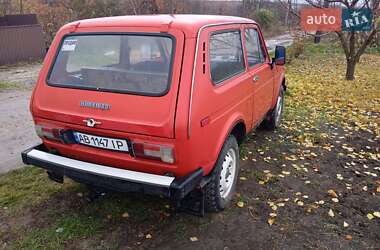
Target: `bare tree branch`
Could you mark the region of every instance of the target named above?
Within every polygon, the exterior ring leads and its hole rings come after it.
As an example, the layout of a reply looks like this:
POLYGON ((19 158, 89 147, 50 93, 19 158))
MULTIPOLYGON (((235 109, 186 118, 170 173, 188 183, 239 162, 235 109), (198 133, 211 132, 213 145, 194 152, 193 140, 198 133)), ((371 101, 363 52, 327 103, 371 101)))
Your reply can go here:
POLYGON ((371 42, 375 36, 378 30, 374 29, 371 32, 359 48, 355 55, 355 57, 360 57, 364 52, 367 47, 371 42))
POLYGON ((137 5, 134 0, 129 0, 132 6, 133 11, 134 15, 135 15, 139 14, 137 12, 137 5))
POLYGON ((278 1, 281 5, 292 13, 292 14, 300 19, 301 18, 297 11, 292 8, 288 4, 283 2, 282 0, 278 0, 278 1))
POLYGON ((317 3, 312 0, 305 0, 308 4, 316 8, 323 8, 323 7, 320 2, 317 3))

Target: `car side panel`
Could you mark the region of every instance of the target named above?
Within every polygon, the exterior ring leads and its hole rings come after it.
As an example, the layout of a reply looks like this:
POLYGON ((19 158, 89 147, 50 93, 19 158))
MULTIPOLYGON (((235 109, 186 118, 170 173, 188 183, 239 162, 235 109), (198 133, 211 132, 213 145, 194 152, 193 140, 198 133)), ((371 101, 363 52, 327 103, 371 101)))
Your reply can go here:
POLYGON ((255 125, 262 121, 265 116, 270 109, 272 104, 273 92, 273 73, 269 64, 265 63, 251 69, 249 73, 252 79, 257 76, 260 77, 258 81, 251 83, 254 85, 253 102, 253 118, 255 125))
POLYGON ((199 159, 198 164, 204 168, 205 174, 208 174, 212 169, 216 161, 225 139, 235 124, 239 121, 244 121, 248 131, 252 126, 252 122, 251 118, 252 110, 252 85, 250 77, 247 73, 246 69, 242 72, 228 79, 217 85, 212 84, 210 71, 209 48, 210 35, 214 32, 222 30, 241 29, 241 25, 237 24, 233 25, 227 25, 210 27, 203 30, 200 36, 195 75, 195 79, 193 93, 190 137, 188 146, 186 150, 188 157, 196 156, 199 159))
MULTIPOLYGON (((272 102, 270 106, 270 110, 271 110, 275 107, 281 84, 285 78, 285 67, 283 66, 278 66, 274 64, 273 65, 273 89, 272 102)), ((259 26, 257 24, 253 26, 257 27, 259 32, 261 41, 264 46, 264 49, 267 56, 267 64, 271 63, 271 61, 264 37, 262 32, 259 26)))
POLYGON ((274 65, 275 80, 274 81, 274 89, 272 101, 271 108, 274 108, 276 104, 278 95, 282 84, 285 79, 285 71, 284 66, 280 66, 274 65))
MULTIPOLYGON (((271 69, 269 56, 266 49, 265 43, 262 36, 260 28, 254 24, 248 24, 244 26, 244 31, 250 29, 254 29, 258 32, 260 41, 263 46, 263 50, 265 56, 265 60, 263 63, 252 66, 248 66, 249 68, 249 73, 251 77, 253 88, 253 118, 254 124, 260 123, 263 119, 272 106, 273 93, 274 89, 274 79, 275 73, 273 69, 271 69), (255 78, 259 79, 256 81, 253 79, 255 78)), ((247 47, 244 48, 247 50, 247 47)))

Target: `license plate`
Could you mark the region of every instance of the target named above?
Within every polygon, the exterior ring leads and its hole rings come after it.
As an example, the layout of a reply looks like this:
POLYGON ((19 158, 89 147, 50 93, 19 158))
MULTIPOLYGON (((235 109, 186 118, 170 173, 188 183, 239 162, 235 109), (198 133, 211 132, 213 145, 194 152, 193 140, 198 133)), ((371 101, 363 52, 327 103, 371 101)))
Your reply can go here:
POLYGON ((97 136, 92 135, 78 132, 73 132, 74 136, 75 139, 77 143, 95 147, 100 148, 119 151, 127 152, 129 151, 128 146, 127 140, 123 139, 118 139, 105 137, 97 136))

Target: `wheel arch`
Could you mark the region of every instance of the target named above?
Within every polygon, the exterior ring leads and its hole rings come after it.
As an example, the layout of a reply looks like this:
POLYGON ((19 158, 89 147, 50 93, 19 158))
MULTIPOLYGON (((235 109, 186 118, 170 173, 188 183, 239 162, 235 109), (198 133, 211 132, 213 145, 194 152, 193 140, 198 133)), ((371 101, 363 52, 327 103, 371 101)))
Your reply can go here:
POLYGON ((215 161, 214 162, 211 168, 211 169, 205 171, 207 175, 211 173, 215 169, 215 165, 216 163, 223 146, 226 140, 230 135, 234 135, 239 145, 244 141, 247 131, 246 123, 242 116, 238 116, 233 118, 232 117, 229 121, 231 122, 226 122, 226 124, 223 130, 222 129, 223 132, 219 138, 216 149, 213 153, 215 161))
MULTIPOLYGON (((246 126, 243 120, 239 120, 233 127, 228 135, 234 135, 238 143, 238 145, 241 145, 243 142, 245 138, 246 134, 246 126)), ((227 138, 226 136, 225 141, 227 138)))
POLYGON ((286 84, 285 75, 283 72, 278 79, 279 79, 275 84, 273 89, 274 93, 272 100, 271 110, 275 107, 277 99, 278 96, 281 88, 281 85, 284 89, 285 92, 287 88, 286 84))
POLYGON ((284 76, 282 79, 281 85, 283 88, 285 92, 287 89, 286 83, 286 79, 284 76))

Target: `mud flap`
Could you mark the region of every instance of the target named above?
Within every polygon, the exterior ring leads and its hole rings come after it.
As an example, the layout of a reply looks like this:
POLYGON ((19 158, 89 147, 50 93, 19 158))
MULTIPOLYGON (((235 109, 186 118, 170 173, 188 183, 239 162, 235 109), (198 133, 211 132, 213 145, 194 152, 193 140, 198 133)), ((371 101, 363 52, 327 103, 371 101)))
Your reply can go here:
POLYGON ((47 171, 48 177, 49 179, 58 183, 63 184, 64 182, 64 176, 51 171, 47 171))
POLYGON ((198 187, 196 188, 185 197, 177 202, 176 205, 177 211, 186 213, 197 216, 204 217, 205 213, 205 198, 206 200, 205 187, 211 178, 205 177, 204 176, 198 187))

